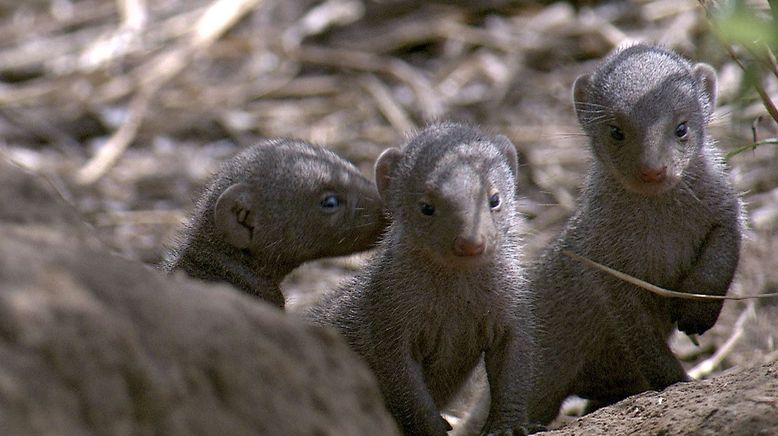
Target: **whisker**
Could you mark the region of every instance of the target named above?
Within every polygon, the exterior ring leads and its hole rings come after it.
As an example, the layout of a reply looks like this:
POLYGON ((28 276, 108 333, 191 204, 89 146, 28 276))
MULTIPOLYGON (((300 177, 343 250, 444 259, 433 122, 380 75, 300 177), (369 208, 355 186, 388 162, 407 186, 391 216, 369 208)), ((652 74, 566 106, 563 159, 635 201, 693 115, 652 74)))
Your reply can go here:
POLYGON ((605 108, 596 108, 598 107, 589 108, 585 106, 582 106, 576 105, 576 109, 580 112, 596 112, 598 113, 611 112, 605 108))
POLYGON ((580 132, 566 132, 564 133, 556 133, 547 135, 546 137, 551 139, 556 138, 580 137, 584 137, 588 136, 584 133, 580 132))
POLYGON ((574 103, 577 107, 579 105, 584 106, 588 106, 606 109, 609 107, 601 104, 585 101, 581 101, 575 100, 574 103))

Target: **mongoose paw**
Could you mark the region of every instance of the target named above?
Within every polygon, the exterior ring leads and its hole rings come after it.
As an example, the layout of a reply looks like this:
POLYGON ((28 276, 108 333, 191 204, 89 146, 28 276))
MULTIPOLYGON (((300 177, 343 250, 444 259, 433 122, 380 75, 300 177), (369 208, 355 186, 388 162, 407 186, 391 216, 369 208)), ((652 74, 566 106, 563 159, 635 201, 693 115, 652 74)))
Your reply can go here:
POLYGON ((701 316, 693 317, 687 316, 677 319, 677 329, 688 335, 701 335, 714 326, 718 317, 718 310, 714 313, 705 314, 701 316))
POLYGON ((722 306, 721 302, 676 301, 671 311, 671 319, 677 322, 677 329, 688 335, 700 334, 704 333, 715 325, 722 306))
POLYGON ((690 321, 680 321, 679 319, 677 326, 678 330, 688 335, 698 335, 702 334, 711 328, 715 322, 713 323, 699 323, 692 320, 690 321))

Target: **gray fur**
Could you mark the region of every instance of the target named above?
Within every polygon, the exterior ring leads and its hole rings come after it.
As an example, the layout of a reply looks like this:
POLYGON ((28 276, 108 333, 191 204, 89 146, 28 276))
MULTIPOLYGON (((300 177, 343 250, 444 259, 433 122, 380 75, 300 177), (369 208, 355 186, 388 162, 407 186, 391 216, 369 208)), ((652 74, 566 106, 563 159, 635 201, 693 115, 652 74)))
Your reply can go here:
POLYGON ((727 176, 725 167, 706 130, 715 102, 715 73, 705 64, 693 65, 674 53, 661 48, 640 44, 619 50, 607 57, 594 74, 577 79, 574 91, 577 116, 591 141, 594 158, 577 210, 558 239, 530 270, 528 284, 537 311, 539 360, 537 376, 530 395, 529 416, 532 422, 547 423, 557 415, 559 406, 568 395, 576 394, 603 406, 645 390, 659 390, 671 384, 689 379, 666 343, 674 325, 688 334, 702 334, 715 324, 723 302, 701 302, 659 297, 584 265, 560 253, 565 249, 662 287, 679 291, 726 295, 738 262, 743 223, 741 203, 727 176), (667 168, 661 181, 643 182, 639 175, 642 167, 667 168), (676 137, 676 126, 686 121, 689 133, 685 139, 676 137), (611 137, 611 125, 620 128, 625 137, 620 142, 611 137))
POLYGON ((484 353, 493 402, 484 432, 521 431, 526 420, 525 399, 531 360, 530 316, 525 296, 519 292, 523 276, 519 263, 521 218, 515 208, 517 151, 506 137, 488 137, 475 128, 453 123, 440 123, 427 127, 400 149, 387 150, 376 162, 376 184, 391 216, 391 225, 370 265, 348 285, 327 294, 306 315, 316 323, 336 327, 375 372, 388 407, 406 434, 445 435, 448 426, 438 412, 457 393, 484 353), (458 241, 484 242, 482 254, 458 255, 458 241), (435 206, 434 216, 426 216, 421 212, 421 202, 435 206), (500 193, 501 205, 493 211, 488 200, 495 193, 500 193))
POLYGON ((270 139, 244 150, 225 163, 215 175, 200 198, 176 245, 168 254, 161 267, 167 271, 180 269, 197 278, 216 281, 225 281, 248 293, 256 295, 283 309, 284 299, 279 287, 282 278, 305 261, 330 256, 344 255, 369 248, 377 242, 386 225, 382 205, 374 184, 359 173, 353 165, 324 148, 293 139, 270 139), (340 201, 337 207, 324 210, 320 204, 326 195, 335 195, 340 201), (216 205, 226 203, 225 198, 238 202, 227 207, 216 205), (219 218, 232 222, 229 229, 219 222, 219 218), (239 229, 246 233, 234 236, 239 229))

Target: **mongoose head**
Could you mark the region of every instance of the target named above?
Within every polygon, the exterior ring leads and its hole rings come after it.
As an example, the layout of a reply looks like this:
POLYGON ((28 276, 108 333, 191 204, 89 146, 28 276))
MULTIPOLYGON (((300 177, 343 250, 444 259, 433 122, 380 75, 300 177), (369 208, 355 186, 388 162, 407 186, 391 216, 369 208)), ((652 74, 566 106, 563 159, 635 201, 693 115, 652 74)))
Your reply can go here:
POLYGON ((638 44, 613 51, 593 74, 580 76, 575 82, 573 91, 575 108, 581 126, 591 139, 594 155, 628 190, 645 195, 658 195, 672 188, 680 181, 685 170, 706 142, 706 126, 710 119, 715 104, 716 92, 716 72, 706 64, 692 64, 673 52, 657 47, 638 44))
POLYGON ((379 239, 386 225, 381 201, 374 184, 359 173, 353 165, 326 149, 299 141, 285 140, 271 140, 240 153, 224 166, 228 169, 214 189, 218 197, 213 208, 213 217, 216 233, 228 244, 240 250, 246 250, 267 265, 297 265, 311 259, 348 254, 369 248, 379 239))
POLYGON ((424 129, 401 149, 389 148, 377 159, 375 167, 376 184, 393 222, 388 234, 399 233, 404 249, 414 250, 438 265, 447 266, 481 265, 490 259, 502 237, 517 224, 515 205, 517 170, 517 155, 514 145, 504 136, 487 136, 474 127, 448 122, 431 125, 424 129))

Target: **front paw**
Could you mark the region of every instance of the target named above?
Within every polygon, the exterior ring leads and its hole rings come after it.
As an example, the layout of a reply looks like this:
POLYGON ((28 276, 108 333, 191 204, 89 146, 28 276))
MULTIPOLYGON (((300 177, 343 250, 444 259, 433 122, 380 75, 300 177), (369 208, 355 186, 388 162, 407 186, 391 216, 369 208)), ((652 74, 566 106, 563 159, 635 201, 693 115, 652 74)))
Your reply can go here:
POLYGON ((671 311, 671 319, 677 322, 677 329, 689 335, 698 334, 702 334, 714 326, 718 318, 723 302, 719 301, 707 302, 684 300, 674 302, 671 311))
POLYGON ((679 320, 677 326, 678 330, 688 335, 698 335, 702 334, 711 328, 715 322, 713 323, 701 323, 695 320, 689 320, 687 321, 679 320))

